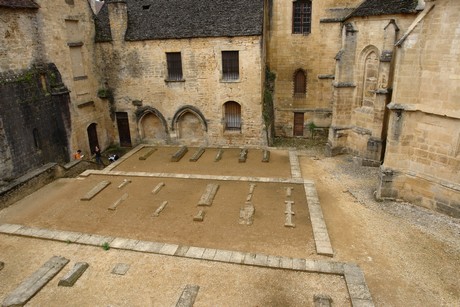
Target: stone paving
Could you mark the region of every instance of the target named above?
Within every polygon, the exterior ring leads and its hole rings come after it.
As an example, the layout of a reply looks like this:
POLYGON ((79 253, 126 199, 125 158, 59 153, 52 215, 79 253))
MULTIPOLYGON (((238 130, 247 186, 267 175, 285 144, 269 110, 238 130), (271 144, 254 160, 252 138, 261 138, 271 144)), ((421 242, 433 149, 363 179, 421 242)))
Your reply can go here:
MULTIPOLYGON (((145 241, 68 231, 52 230, 13 224, 2 224, 0 228, 0 233, 66 242, 97 246, 108 244, 110 248, 204 260, 230 263, 278 269, 301 271, 313 273, 332 274, 344 276, 353 306, 373 306, 373 302, 362 272, 360 268, 354 264, 329 261, 310 260, 302 258, 292 258, 256 253, 251 253, 164 243, 145 241)), ((303 184, 312 226, 316 248, 318 254, 333 257, 333 252, 314 182, 302 178, 297 152, 289 149, 289 158, 291 170, 291 178, 256 177, 244 176, 224 176, 193 174, 159 173, 118 171, 112 170, 139 150, 150 146, 140 145, 133 150, 102 170, 89 170, 79 175, 83 177, 94 175, 111 175, 114 179, 118 176, 129 177, 144 177, 167 178, 243 181, 249 182, 253 185, 258 182, 303 184)), ((111 183, 103 180, 83 198, 89 200, 111 183)), ((155 151, 153 149, 141 158, 146 159, 155 151)), ((157 193, 164 184, 160 184, 151 193, 157 193)), ((122 201, 113 204, 109 209, 114 210, 122 201)), ((182 147, 181 154, 186 150, 182 147)), ((157 210, 158 215, 162 210, 157 210)), ((124 180, 123 185, 128 184, 124 180)))
POLYGON ((57 231, 14 224, 2 224, 0 227, 0 233, 43 239, 75 243, 99 247, 107 243, 112 248, 140 252, 212 261, 277 269, 300 271, 311 273, 333 274, 344 276, 345 280, 353 306, 373 306, 373 302, 362 271, 357 265, 350 263, 316 260, 310 260, 302 258, 298 258, 282 257, 257 253, 248 253, 236 251, 207 248, 155 242, 143 241, 131 239, 104 236, 67 231, 57 231))

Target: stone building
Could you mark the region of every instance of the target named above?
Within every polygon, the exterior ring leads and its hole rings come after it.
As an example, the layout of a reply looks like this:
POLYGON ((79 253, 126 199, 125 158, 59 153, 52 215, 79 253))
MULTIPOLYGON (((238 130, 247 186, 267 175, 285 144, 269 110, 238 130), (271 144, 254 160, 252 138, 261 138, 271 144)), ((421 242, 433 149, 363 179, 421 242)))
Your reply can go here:
POLYGON ((230 1, 158 0, 146 0, 141 2, 133 1, 108 1, 96 18, 96 56, 99 60, 97 66, 105 86, 102 90, 112 93, 114 104, 114 115, 120 144, 124 146, 141 143, 177 143, 197 145, 220 145, 225 144, 246 145, 263 145, 265 141, 262 117, 262 92, 265 57, 264 24, 264 0, 247 1, 243 0, 230 1))
POLYGON ((459 46, 460 12, 458 0, 321 0, 232 0, 107 0, 102 3, 91 0, 0 0, 0 100, 0 177, 9 180, 45 163, 69 161, 73 151, 80 148, 89 155, 96 144, 105 149, 110 145, 132 146, 142 143, 208 145, 264 146, 270 143, 270 136, 309 137, 312 130, 320 128, 328 133, 327 154, 350 153, 360 163, 381 167, 380 183, 375 196, 382 198, 402 198, 423 206, 455 216, 460 216, 459 158, 460 144, 459 86, 460 64, 459 46))

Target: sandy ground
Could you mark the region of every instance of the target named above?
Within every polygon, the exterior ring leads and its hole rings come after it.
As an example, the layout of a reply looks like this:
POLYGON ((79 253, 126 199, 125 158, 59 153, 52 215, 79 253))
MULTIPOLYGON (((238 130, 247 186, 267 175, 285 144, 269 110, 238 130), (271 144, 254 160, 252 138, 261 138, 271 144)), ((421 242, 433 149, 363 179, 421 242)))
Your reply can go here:
MULTIPOLYGON (((0 213, 0 223, 15 223, 47 228, 78 231, 155 241, 304 258, 358 263, 363 270, 376 306, 460 306, 460 221, 403 203, 392 202, 376 203, 372 197, 377 178, 377 168, 356 167, 348 156, 325 158, 317 152, 304 151, 300 153, 302 176, 315 181, 335 255, 333 259, 315 254, 306 201, 301 186, 294 186, 296 229, 283 227, 284 217, 285 184, 257 183, 253 197, 256 210, 255 223, 251 226, 238 225, 239 209, 245 201, 249 188, 249 182, 218 181, 219 191, 212 206, 206 208, 205 220, 201 223, 191 221, 199 209, 196 204, 208 183, 217 181, 92 175, 84 179, 64 179, 58 180, 0 213), (80 201, 80 197, 102 180, 111 180, 112 184, 90 202, 80 201), (125 192, 129 197, 114 212, 106 209, 125 192), (158 219, 150 216, 163 200, 168 200, 168 205, 158 219), (151 191, 158 182, 165 182, 164 190, 153 196, 151 191), (117 188, 123 179, 131 179, 132 183, 121 189, 117 188)), ((5 262, 5 268, 0 271, 0 300, 53 255, 63 255, 72 262, 28 303, 33 306, 174 306, 185 284, 196 284, 201 286, 195 306, 313 306, 313 294, 326 293, 332 297, 335 306, 350 306, 345 283, 340 276, 291 272, 115 250, 105 251, 100 248, 0 235, 0 261, 5 262), (91 266, 73 288, 57 287, 57 281, 78 261, 87 261, 91 266), (125 276, 109 274, 116 263, 128 263, 132 266, 125 276)), ((200 162, 189 162, 193 149, 177 164, 168 163, 171 148, 159 150, 143 162, 137 158, 147 151, 137 153, 114 170, 273 177, 289 177, 289 160, 286 151, 273 151, 271 163, 261 163, 261 151, 249 152, 247 164, 237 163, 239 150, 228 150, 220 162, 213 162, 215 152, 208 149, 200 162)))

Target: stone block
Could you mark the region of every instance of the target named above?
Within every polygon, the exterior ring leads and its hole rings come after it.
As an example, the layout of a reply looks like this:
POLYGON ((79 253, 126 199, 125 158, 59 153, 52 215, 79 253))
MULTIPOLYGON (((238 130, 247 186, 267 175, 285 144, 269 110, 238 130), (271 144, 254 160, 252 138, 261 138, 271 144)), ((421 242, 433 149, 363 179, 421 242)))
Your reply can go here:
POLYGON ((109 185, 112 182, 104 180, 106 181, 102 181, 99 183, 92 189, 80 199, 83 201, 89 201, 109 185))
POLYGON ((111 247, 114 248, 121 249, 125 249, 129 250, 133 249, 135 245, 140 241, 138 240, 129 239, 119 238, 115 238, 110 244, 111 247))
POLYGON ((160 213, 161 213, 168 203, 167 201, 163 201, 162 203, 156 210, 152 215, 154 217, 158 217, 160 213))
POLYGON ((85 262, 79 262, 74 265, 73 269, 68 272, 64 277, 62 277, 58 283, 58 286, 72 287, 75 283, 81 276, 86 270, 89 266, 89 264, 85 262))
POLYGON ((124 194, 111 205, 108 209, 109 210, 116 210, 116 209, 118 206, 120 204, 125 200, 128 198, 128 194, 126 193, 124 194))
POLYGON ((187 146, 182 146, 179 150, 175 152, 171 159, 171 162, 179 162, 182 158, 188 151, 188 150, 187 146))
POLYGON ((315 294, 314 297, 314 307, 331 307, 332 305, 332 299, 330 296, 322 294, 315 294))
POLYGON ((239 156, 238 162, 241 163, 242 163, 246 162, 248 153, 248 149, 244 148, 242 149, 241 150, 239 156))
POLYGON ((164 185, 165 187, 165 183, 164 182, 161 182, 152 190, 152 194, 156 194, 161 190, 164 185))
POLYGON ((266 150, 263 150, 263 153, 262 162, 267 163, 269 162, 270 158, 270 151, 266 150))
POLYGON ((181 245, 180 245, 176 251, 174 255, 177 256, 181 256, 179 257, 185 256, 188 251, 190 248, 189 246, 181 245))
POLYGON ((202 222, 204 220, 205 212, 204 210, 199 210, 199 212, 193 217, 193 221, 198 221, 202 222))
POLYGON ((43 266, 33 273, 30 277, 25 280, 10 294, 4 299, 2 303, 2 307, 19 306, 23 306, 60 271, 69 261, 68 259, 62 257, 56 256, 52 256, 43 266))
POLYGON ((154 153, 157 149, 158 148, 154 148, 150 150, 145 154, 139 157, 139 160, 145 160, 154 153))
POLYGON ((120 189, 127 185, 128 184, 132 182, 130 179, 124 179, 122 183, 118 186, 118 189, 120 189))
POLYGON ((196 285, 186 285, 177 303, 176 302, 176 307, 191 307, 193 306, 200 287, 196 285))
POLYGON ((231 257, 232 253, 231 251, 223 250, 216 250, 216 255, 215 253, 214 259, 215 261, 228 262, 230 262, 229 261, 231 257))
POLYGON ((186 253, 185 256, 189 258, 194 258, 201 259, 205 250, 205 248, 195 247, 190 247, 186 253))
POLYGON ((205 191, 202 195, 198 203, 198 206, 211 206, 214 198, 219 188, 219 185, 217 184, 208 184, 205 191))
POLYGON ((129 264, 119 263, 118 264, 117 263, 113 269, 112 269, 111 273, 113 274, 120 275, 124 275, 126 274, 130 267, 130 265, 129 264))
POLYGON ((206 248, 202 256, 202 259, 211 260, 213 260, 217 251, 216 249, 212 249, 206 248))
POLYGON ((164 244, 161 248, 159 252, 161 254, 170 255, 174 255, 177 250, 179 246, 175 244, 164 244))
POLYGON ((221 160, 223 155, 223 151, 224 153, 223 149, 219 149, 218 153, 217 153, 215 158, 214 161, 215 162, 217 162, 221 160))
POLYGON ((198 160, 202 155, 205 151, 205 148, 204 147, 200 147, 193 155, 189 160, 190 162, 194 162, 198 161, 198 160))

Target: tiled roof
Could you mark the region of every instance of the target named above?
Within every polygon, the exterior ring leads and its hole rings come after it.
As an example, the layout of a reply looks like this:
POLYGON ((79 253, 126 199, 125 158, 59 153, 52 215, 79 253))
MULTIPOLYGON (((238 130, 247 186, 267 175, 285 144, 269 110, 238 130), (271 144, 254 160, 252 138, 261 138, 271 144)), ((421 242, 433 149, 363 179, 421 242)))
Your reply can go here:
MULTIPOLYGON (((264 0, 140 0, 126 0, 128 15, 128 24, 125 40, 143 40, 177 38, 214 37, 224 36, 228 37, 256 35, 261 35, 263 30, 264 0)), ((106 3, 95 20, 100 21, 99 30, 109 26, 108 18, 99 15, 108 10, 106 3)))
POLYGON ((38 9, 39 7, 38 3, 37 5, 33 0, 0 0, 0 7, 19 8, 25 8, 38 9))
POLYGON ((409 13, 417 13, 418 0, 366 0, 357 7, 349 17, 358 17, 378 15, 387 15, 409 13))

